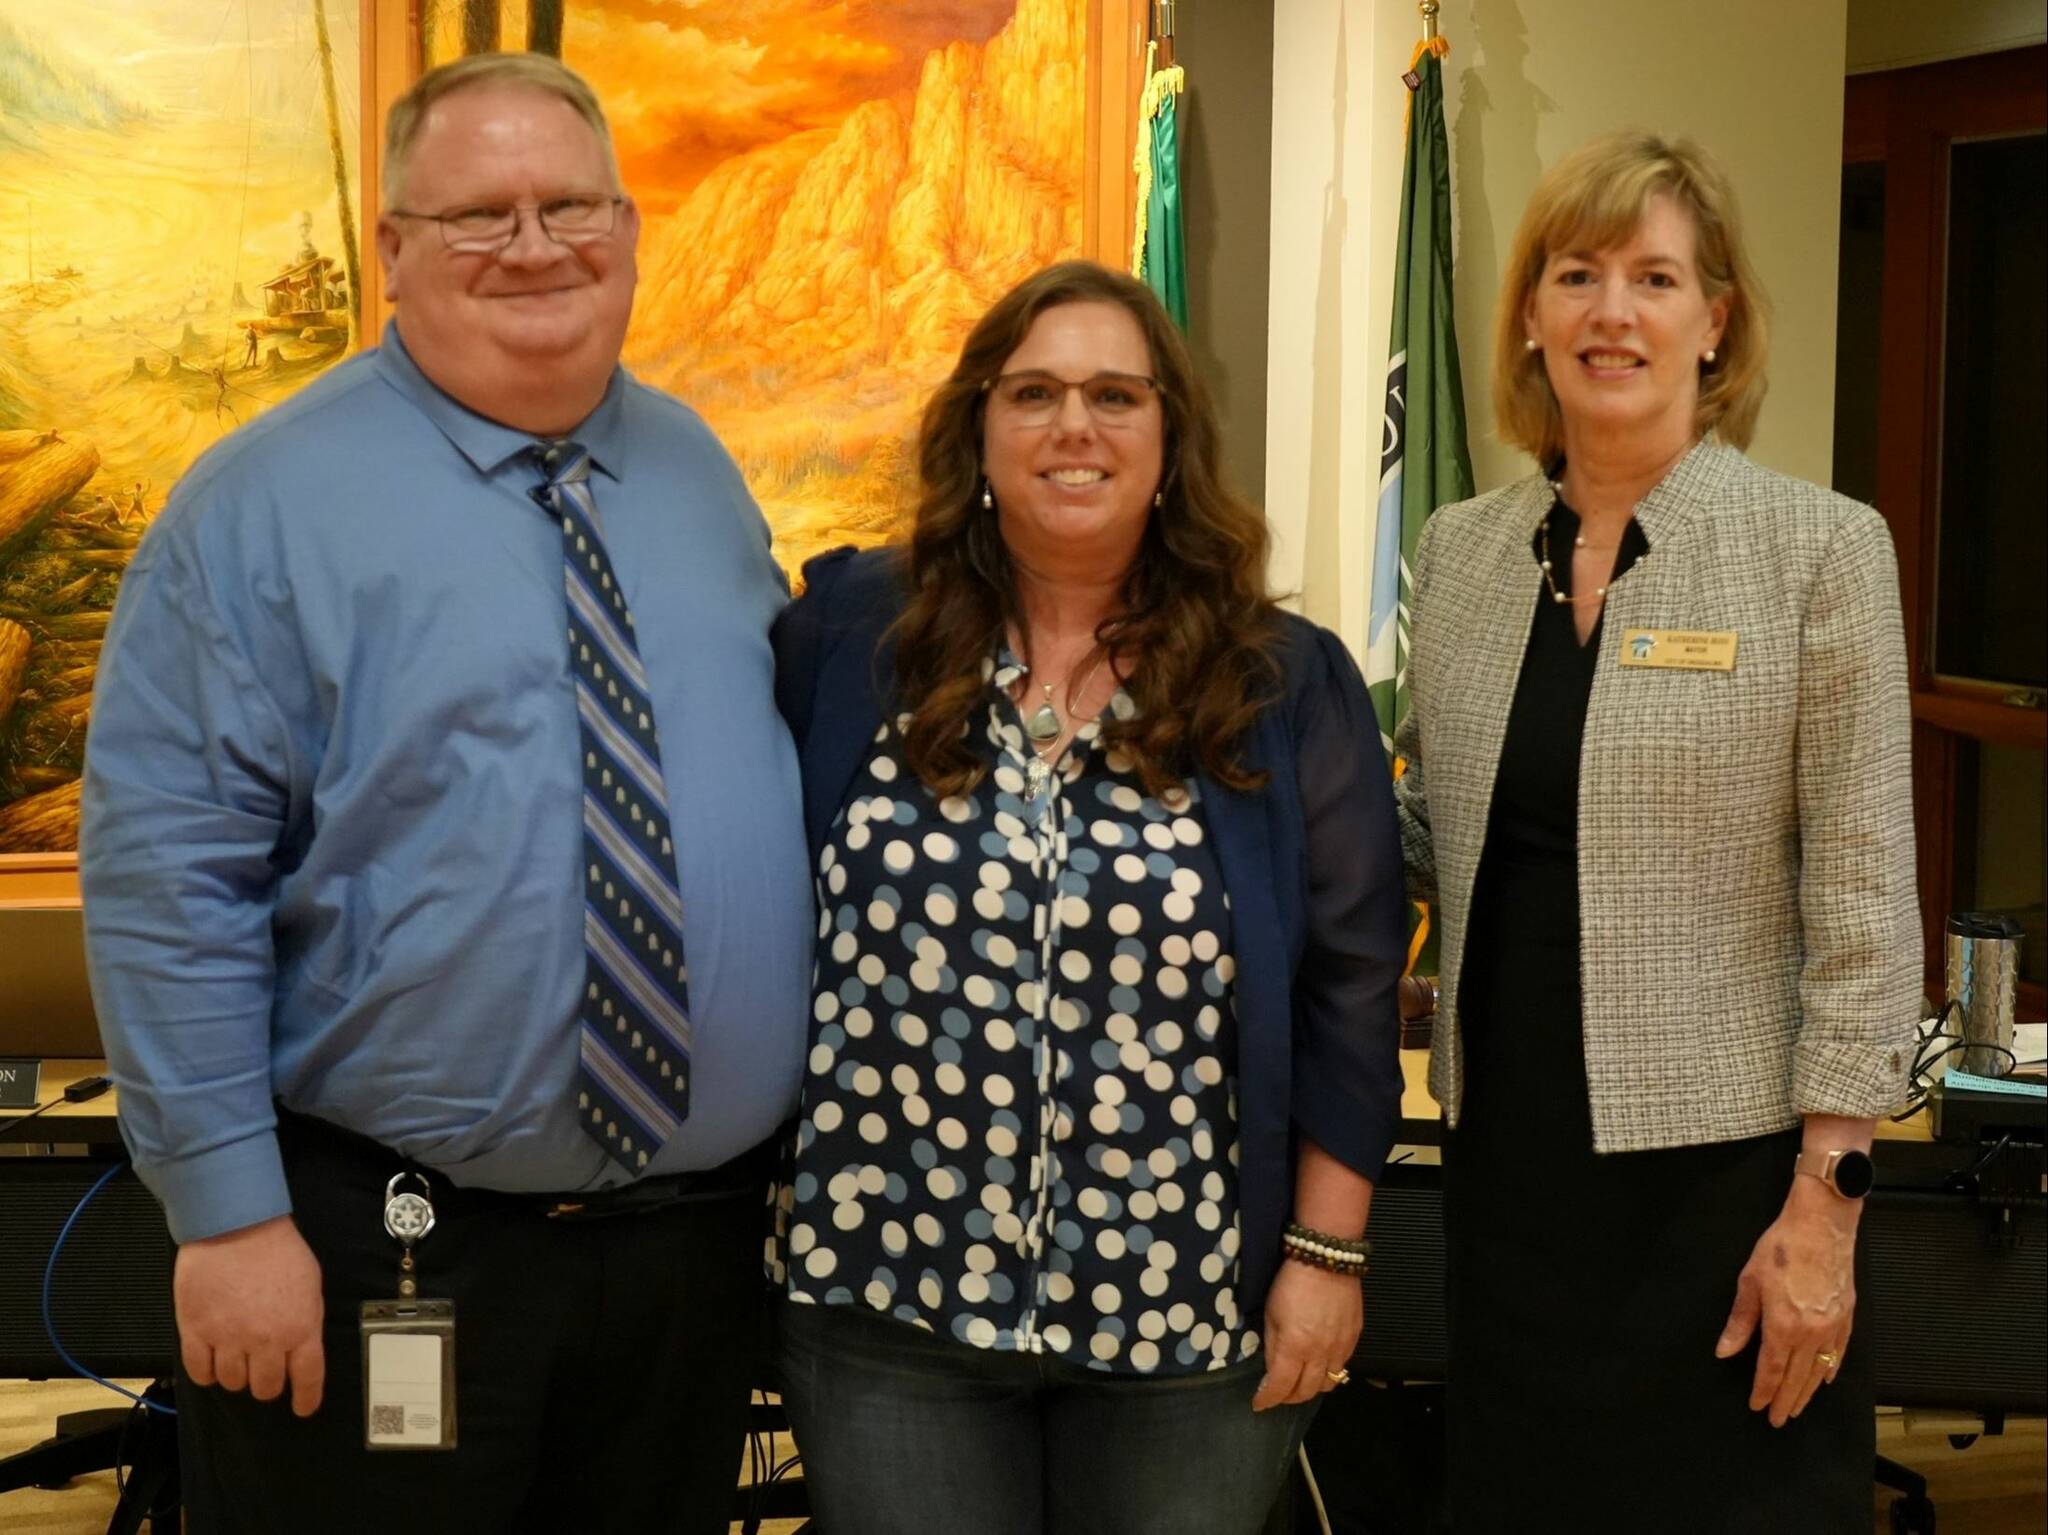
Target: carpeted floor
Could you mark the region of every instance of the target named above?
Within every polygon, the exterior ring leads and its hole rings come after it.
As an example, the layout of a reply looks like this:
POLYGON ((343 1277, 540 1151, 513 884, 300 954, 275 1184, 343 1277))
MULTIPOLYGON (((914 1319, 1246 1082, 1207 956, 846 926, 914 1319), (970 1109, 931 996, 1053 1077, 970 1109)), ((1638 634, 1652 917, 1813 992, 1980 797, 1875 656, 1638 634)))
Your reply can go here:
MULTIPOLYGON (((1945 1425, 1909 1424, 1893 1411, 1880 1415, 1879 1451, 1927 1476, 1938 1509, 1940 1535, 2038 1535, 2048 1524, 2048 1435, 2041 1421, 2016 1423, 2002 1436, 1981 1438, 1961 1452, 1951 1447, 1945 1425)), ((10 1535, 103 1535, 117 1498, 114 1476, 109 1472, 90 1476, 60 1490, 25 1489, 0 1495, 0 1527, 10 1535)), ((120 1399, 90 1384, 0 1381, 0 1458, 27 1449, 48 1435, 52 1420, 61 1413, 120 1405, 120 1399)), ((1891 1493, 1873 1491, 1873 1535, 1888 1535, 1891 1493)), ((785 1520, 764 1525, 763 1535, 794 1535, 797 1523, 785 1520)), ((779 1456, 790 1453, 786 1438, 779 1444, 779 1456)))

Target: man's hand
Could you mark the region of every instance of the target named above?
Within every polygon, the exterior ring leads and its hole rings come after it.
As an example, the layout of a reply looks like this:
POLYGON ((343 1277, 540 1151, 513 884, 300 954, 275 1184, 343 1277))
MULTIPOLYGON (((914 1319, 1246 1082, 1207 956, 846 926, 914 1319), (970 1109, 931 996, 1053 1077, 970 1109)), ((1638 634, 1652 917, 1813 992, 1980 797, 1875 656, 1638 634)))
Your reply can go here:
POLYGON ((1762 1343, 1748 1406, 1754 1411, 1768 1409, 1770 1424, 1780 1427, 1803 1411, 1817 1389, 1833 1379, 1848 1347, 1855 1306, 1854 1257, 1858 1208, 1830 1191, 1816 1179, 1798 1176, 1783 1211, 1760 1238, 1739 1277, 1735 1302, 1715 1350, 1717 1358, 1729 1358, 1746 1346, 1761 1321, 1762 1343))
POLYGON ((1306 1402, 1335 1386, 1331 1377, 1345 1369, 1363 1327, 1363 1295, 1360 1280, 1291 1261, 1282 1261, 1267 1298, 1263 1344, 1267 1368, 1251 1404, 1255 1412, 1283 1404, 1306 1402))
POLYGON ((248 1391, 258 1400, 275 1400, 290 1380, 292 1412, 304 1418, 318 1409, 324 1388, 323 1303, 320 1266, 288 1215, 179 1247, 174 1274, 175 1311, 184 1365, 194 1384, 248 1391))

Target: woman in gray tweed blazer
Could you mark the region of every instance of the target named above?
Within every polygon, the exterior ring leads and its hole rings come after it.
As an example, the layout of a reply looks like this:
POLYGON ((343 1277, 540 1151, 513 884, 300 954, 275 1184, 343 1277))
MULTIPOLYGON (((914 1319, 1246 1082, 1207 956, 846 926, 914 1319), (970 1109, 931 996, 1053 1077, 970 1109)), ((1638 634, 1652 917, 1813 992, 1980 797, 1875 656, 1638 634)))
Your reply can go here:
POLYGON ((1919 1004, 1906 670, 1892 547, 1875 511, 1744 459, 1764 391, 1767 315, 1723 172, 1696 146, 1626 133, 1588 143, 1545 175, 1523 219, 1503 284, 1493 381, 1500 429, 1548 472, 1436 513, 1426 527, 1414 571, 1412 702, 1396 745, 1407 766, 1397 786, 1412 885, 1439 913, 1443 979, 1430 1081, 1451 1126, 1445 1153, 1450 1246, 1452 1500, 1459 1531, 1517 1528, 1561 1497, 1560 1528, 1670 1531, 1867 1530, 1874 1429, 1867 1350, 1857 1348, 1855 1250, 1874 1119, 1901 1099, 1919 1004))

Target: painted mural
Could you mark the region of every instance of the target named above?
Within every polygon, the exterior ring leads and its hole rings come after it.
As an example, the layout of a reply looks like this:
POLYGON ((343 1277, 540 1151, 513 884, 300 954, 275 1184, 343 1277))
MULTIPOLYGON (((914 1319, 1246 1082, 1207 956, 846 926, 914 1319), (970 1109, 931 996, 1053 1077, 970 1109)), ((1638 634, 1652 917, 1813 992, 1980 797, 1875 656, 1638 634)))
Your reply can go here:
MULTIPOLYGON (((986 306, 1032 269, 1083 250, 1088 1, 1071 0, 418 0, 424 63, 488 48, 555 50, 597 86, 612 120, 624 177, 643 209, 640 296, 625 358, 636 373, 701 410, 732 450, 769 519, 786 567, 838 542, 875 543, 893 532, 914 491, 912 446, 919 407, 986 306)), ((176 478, 208 446, 329 367, 360 339, 354 167, 360 116, 360 0, 136 0, 89 8, 0 0, 0 857, 72 850, 93 673, 122 570, 176 478)))
POLYGON ((358 134, 359 12, 356 0, 124 0, 120 5, 51 5, 45 0, 0 0, 0 855, 75 849, 78 789, 97 656, 123 569, 177 476, 214 441, 289 395, 346 353, 358 328, 353 163, 358 134))
POLYGON ((913 493, 912 442, 921 401, 952 363, 968 328, 997 296, 1035 268, 1082 252, 1088 3, 1079 0, 422 0, 427 62, 489 47, 554 50, 594 84, 609 112, 625 182, 642 207, 641 287, 625 360, 638 376, 691 402, 730 446, 775 531, 778 556, 788 568, 835 543, 877 543, 891 532, 913 493))

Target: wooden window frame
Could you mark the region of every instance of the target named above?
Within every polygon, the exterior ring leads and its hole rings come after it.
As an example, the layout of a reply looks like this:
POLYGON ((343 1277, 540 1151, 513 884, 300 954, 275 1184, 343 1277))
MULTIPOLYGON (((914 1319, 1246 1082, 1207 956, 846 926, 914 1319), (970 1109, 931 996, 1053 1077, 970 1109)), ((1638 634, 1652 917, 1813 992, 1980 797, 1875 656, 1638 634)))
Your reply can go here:
MULTIPOLYGON (((2011 701, 2025 690, 1943 676, 1934 671, 1935 584, 1938 560, 1949 150, 1958 141, 2048 130, 2048 47, 2038 46, 1849 78, 1845 97, 1843 163, 1881 162, 1886 167, 1876 497, 1897 549, 1912 691, 1914 810, 1927 985, 1937 997, 1943 988, 1943 927, 1955 894, 1955 804, 1962 741, 2048 751, 2048 717, 2036 696, 2022 707, 2011 701)), ((2048 1001, 2040 986, 2021 984, 2022 1014, 2039 1017, 2048 1001)))

